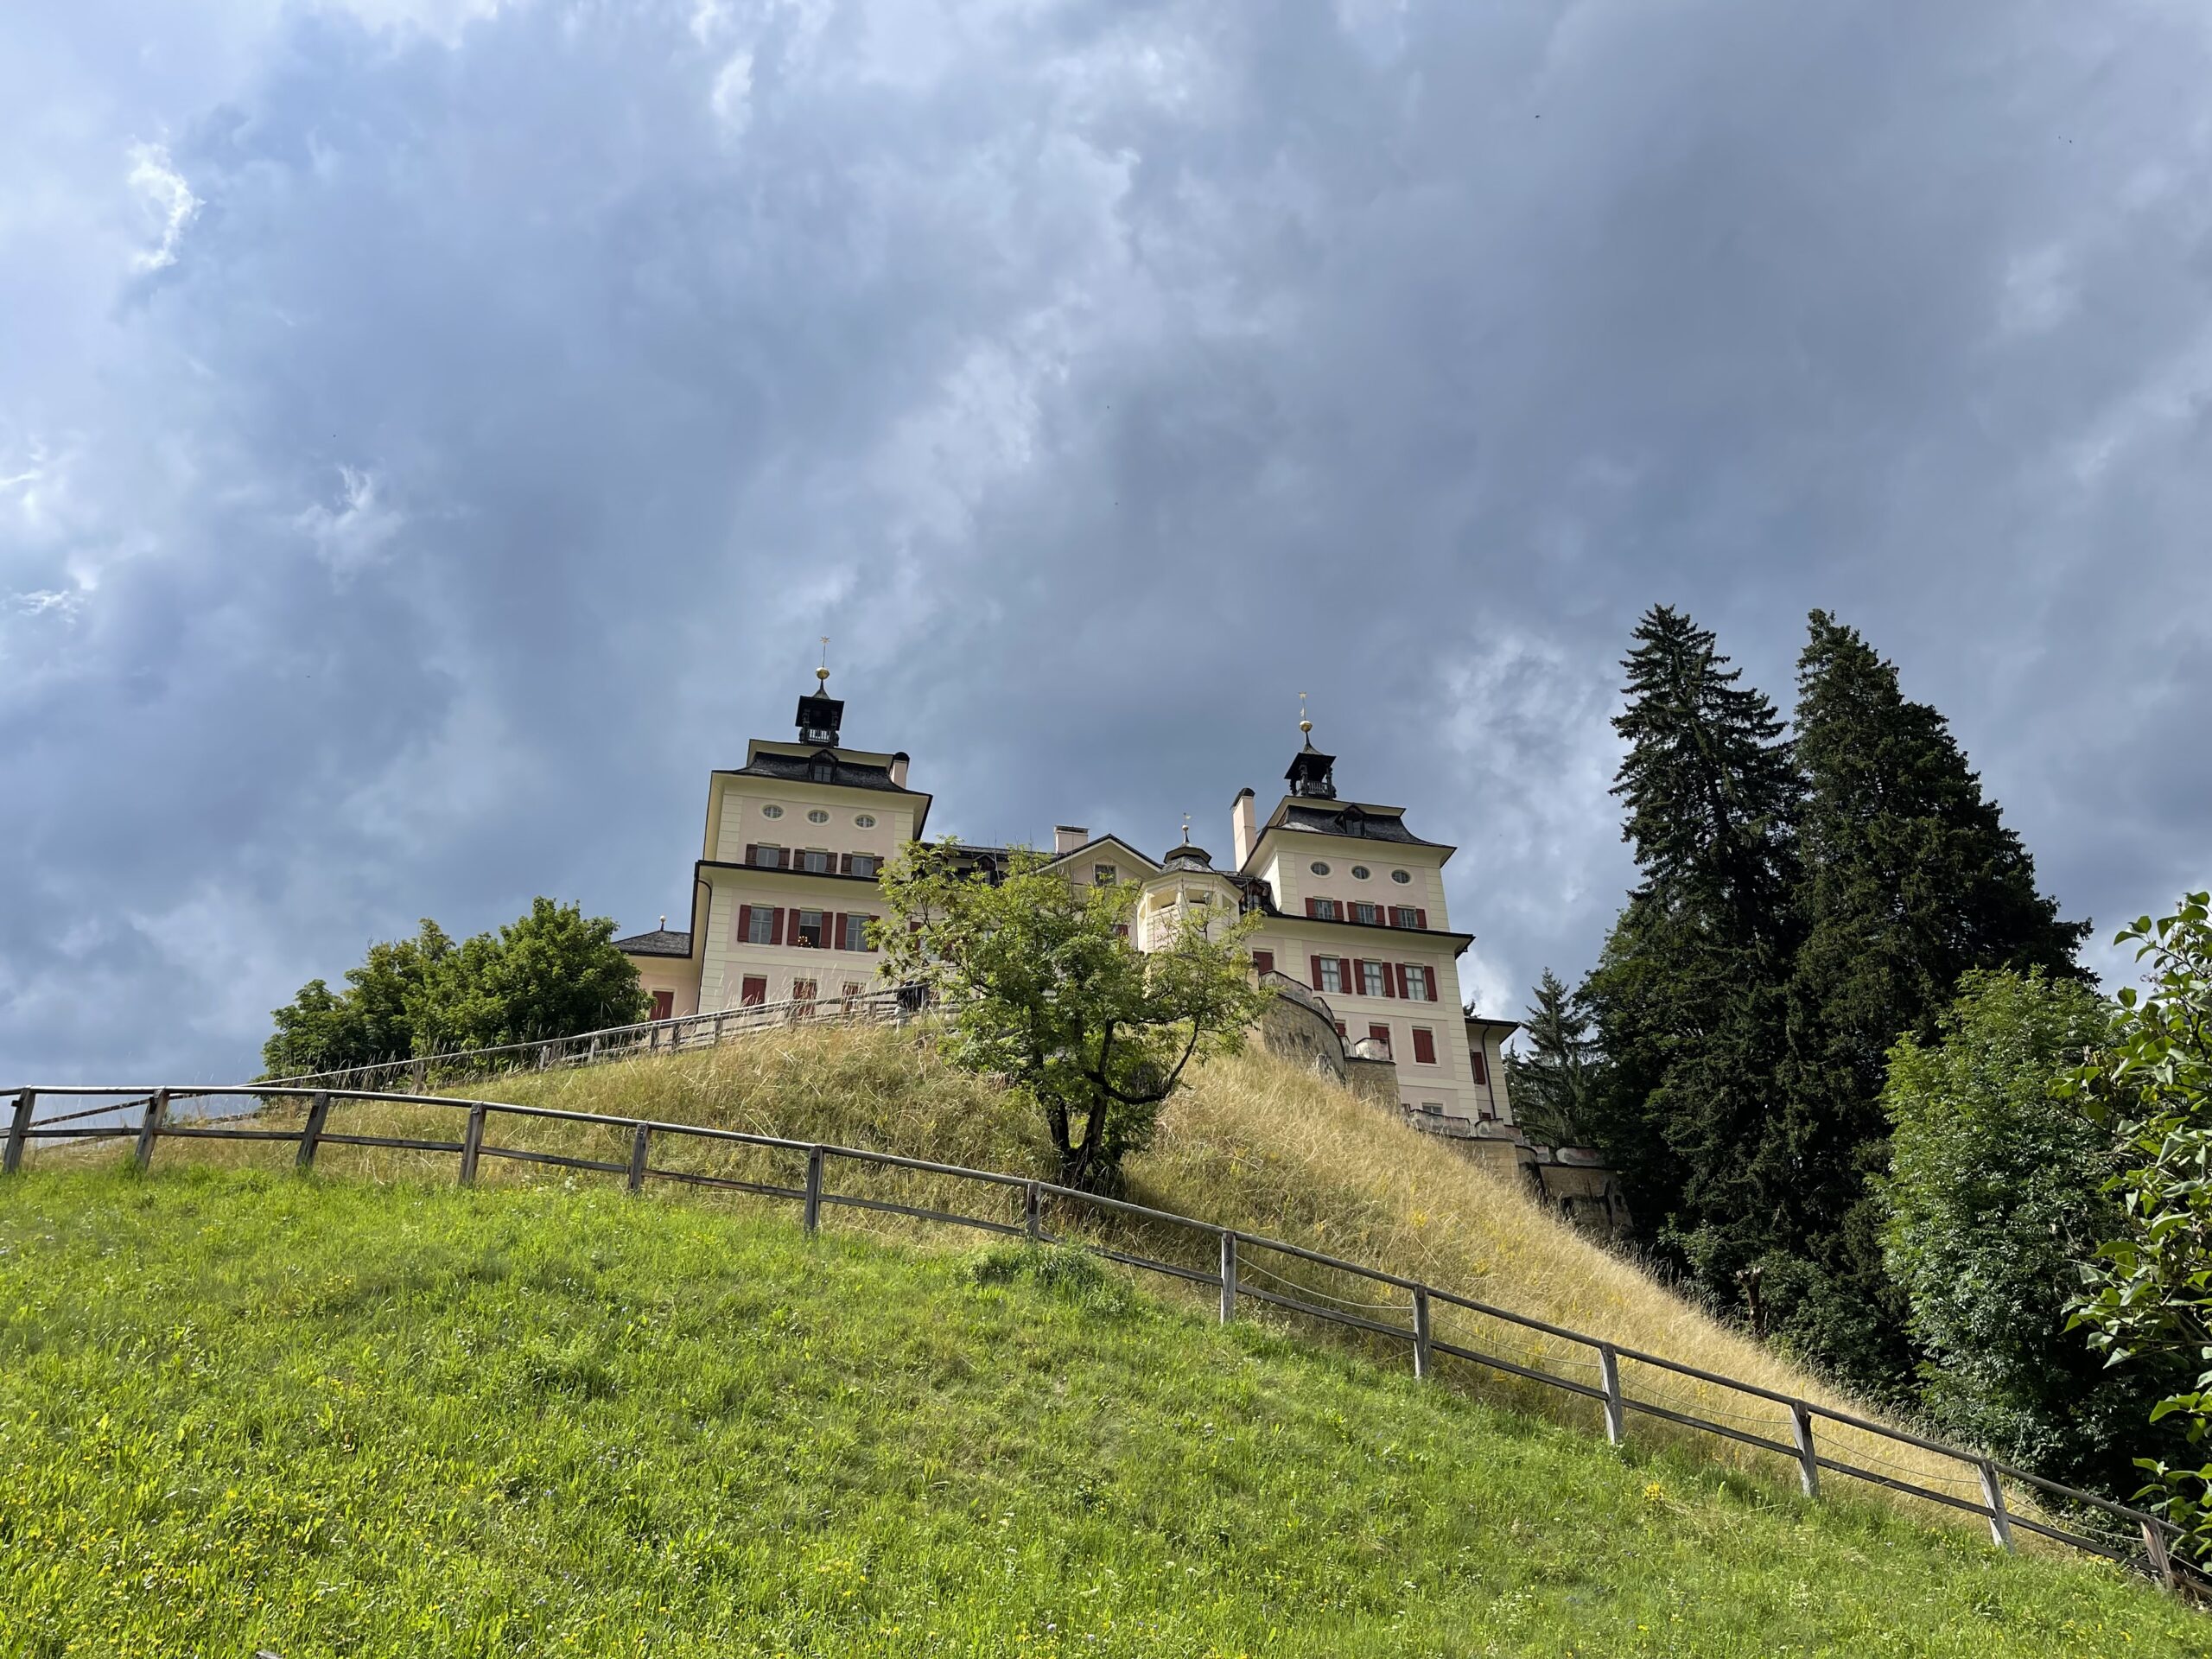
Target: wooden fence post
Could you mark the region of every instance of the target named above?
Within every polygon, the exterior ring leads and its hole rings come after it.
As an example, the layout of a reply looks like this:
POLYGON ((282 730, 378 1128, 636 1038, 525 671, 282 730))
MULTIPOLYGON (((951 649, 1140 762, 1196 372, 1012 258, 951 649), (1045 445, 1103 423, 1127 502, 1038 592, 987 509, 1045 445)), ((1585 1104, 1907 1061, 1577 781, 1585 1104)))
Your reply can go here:
POLYGON ((2139 1524, 2153 1576, 2163 1588, 2171 1592, 2177 1588, 2176 1576, 2164 1534, 2155 1522, 2146 1519, 2139 1524))
POLYGON ((302 1172, 311 1169, 315 1160, 320 1140, 324 1133, 331 1103, 327 1090, 318 1090, 312 1096, 296 1160, 296 1167, 302 1172))
POLYGON ((465 1132, 459 1177, 460 1184, 472 1186, 476 1179, 480 1154, 483 1143, 486 1111, 485 1104, 478 1103, 471 1106, 465 1132))
POLYGON ((650 1129, 647 1125, 640 1124, 634 1128, 626 1179, 627 1191, 634 1193, 642 1191, 647 1169, 650 1129))
POLYGON ((412 1092, 419 1094, 425 1090, 427 1081, 427 1064, 423 1059, 418 1058, 413 1062, 410 1071, 412 1092))
POLYGON ((1983 1459, 1979 1461, 1977 1467, 1989 1517, 1993 1542, 2003 1550, 2011 1551, 2014 1547, 2005 1503, 1995 1466, 1990 1459, 1983 1459))
POLYGON ((1612 1344, 1601 1343, 1597 1345, 1604 1395, 1603 1402, 1605 1430, 1609 1443, 1618 1446, 1623 1443, 1625 1434, 1624 1407, 1619 1373, 1618 1352, 1612 1344))
POLYGON ((1414 1331, 1414 1362, 1416 1379, 1426 1379, 1430 1376, 1432 1365, 1431 1337, 1431 1314, 1428 1292, 1426 1287, 1416 1286, 1413 1291, 1414 1331))
POLYGON ((817 1145, 810 1150, 807 1167, 803 1229, 810 1235, 818 1232, 823 1176, 824 1148, 817 1145))
POLYGON ((1025 1185, 1025 1231, 1027 1238, 1033 1243, 1041 1242, 1040 1194, 1036 1182, 1031 1181, 1025 1185))
POLYGON ((1237 1236, 1233 1230, 1224 1230, 1220 1236, 1220 1270, 1219 1321, 1226 1325, 1234 1319, 1238 1285, 1237 1236))
POLYGON ((155 1141, 160 1133, 167 1116, 169 1091, 165 1088, 154 1090, 149 1099, 142 1122, 135 1153, 136 1166, 142 1171, 149 1167, 155 1141))
POLYGON ((1801 1489, 1808 1498, 1817 1498, 1819 1491, 1819 1467, 1815 1446, 1812 1414, 1805 1403, 1793 1402, 1790 1407, 1794 1435, 1799 1455, 1801 1489))
POLYGON ((16 1094, 3 1155, 0 1155, 0 1173, 15 1173, 20 1169, 30 1126, 36 1096, 35 1090, 23 1089, 16 1094))

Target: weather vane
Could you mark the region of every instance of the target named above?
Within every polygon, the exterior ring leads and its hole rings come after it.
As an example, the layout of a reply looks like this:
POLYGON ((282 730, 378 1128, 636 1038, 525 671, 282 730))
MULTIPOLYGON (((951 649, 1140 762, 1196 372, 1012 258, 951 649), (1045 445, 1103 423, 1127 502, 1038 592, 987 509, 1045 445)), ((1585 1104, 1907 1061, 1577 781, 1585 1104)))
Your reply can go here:
POLYGON ((1302 691, 1299 694, 1300 704, 1300 728, 1302 734, 1309 735, 1313 728, 1313 723, 1307 715, 1306 704, 1306 693, 1302 691))
POLYGON ((821 664, 817 671, 817 682, 825 686, 830 675, 826 662, 827 649, 830 640, 828 636, 822 636, 819 640, 823 648, 821 664))

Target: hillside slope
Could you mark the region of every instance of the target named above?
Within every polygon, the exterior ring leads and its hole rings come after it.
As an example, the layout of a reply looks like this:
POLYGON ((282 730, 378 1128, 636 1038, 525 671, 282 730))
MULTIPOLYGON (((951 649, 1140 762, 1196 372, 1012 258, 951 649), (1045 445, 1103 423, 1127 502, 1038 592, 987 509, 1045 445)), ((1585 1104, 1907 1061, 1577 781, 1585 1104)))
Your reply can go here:
POLYGON ((1806 1504, 1703 1464, 1616 1454, 1597 1442, 1247 1324, 1223 1329, 1063 1252, 952 1255, 799 1234, 791 1224, 606 1191, 314 1182, 180 1165, 145 1179, 51 1166, 0 1191, 0 1654, 544 1655, 2158 1655, 2203 1650, 2198 1618, 2098 1565, 2005 1556, 1865 1504, 1806 1504))

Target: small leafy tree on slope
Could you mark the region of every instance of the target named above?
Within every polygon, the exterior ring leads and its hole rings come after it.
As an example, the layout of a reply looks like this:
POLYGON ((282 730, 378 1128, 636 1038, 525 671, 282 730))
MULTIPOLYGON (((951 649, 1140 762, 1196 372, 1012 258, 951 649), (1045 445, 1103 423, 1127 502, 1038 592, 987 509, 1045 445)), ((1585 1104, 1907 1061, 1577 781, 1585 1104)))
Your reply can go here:
POLYGON ((1160 1112, 1194 1058, 1238 1050, 1269 995, 1254 984, 1243 942, 1257 919, 1212 915, 1218 905, 1186 915, 1161 949, 1140 952, 1125 936, 1139 895, 1129 887, 1077 887, 1046 868, 1042 855, 1018 849, 998 883, 959 869, 949 845, 909 848, 880 877, 889 915, 874 929, 887 977, 929 985, 945 1008, 944 1052, 959 1065, 1002 1077, 1035 1099, 1046 1118, 1065 1185, 1095 1191, 1118 1186, 1122 1158, 1148 1143, 1160 1112))
POLYGON ((2137 1357, 2183 1362, 2196 1375, 2193 1385, 2167 1395, 2153 1409, 2153 1421, 2180 1416, 2196 1466, 2174 1466, 2159 1459, 2138 1459, 2164 1513, 2196 1535, 2200 1557, 2212 1555, 2212 892, 2186 893, 2177 912, 2154 922, 2146 915, 2116 936, 2148 964, 2147 993, 2130 986, 2119 992, 2121 1011, 2104 1051, 2082 1067, 2065 1087, 2117 1131, 2123 1171, 2111 1184, 2126 1217, 2119 1236, 2100 1245, 2074 1319, 2115 1364, 2137 1357))

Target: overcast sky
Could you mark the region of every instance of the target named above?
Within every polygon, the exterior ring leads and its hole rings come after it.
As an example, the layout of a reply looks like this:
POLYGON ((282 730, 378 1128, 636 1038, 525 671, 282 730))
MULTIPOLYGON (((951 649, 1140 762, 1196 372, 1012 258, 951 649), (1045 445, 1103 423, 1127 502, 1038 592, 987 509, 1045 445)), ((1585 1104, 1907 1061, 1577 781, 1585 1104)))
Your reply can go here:
POLYGON ((1015 840, 1074 821, 1161 851, 1181 822, 1224 855, 1234 791, 1279 792, 1303 690, 1347 796, 1406 806, 1418 831, 1450 842, 1453 920, 1478 935, 1464 977, 1486 1010, 1517 1010, 1539 969, 1584 970, 1631 874, 1609 797, 1620 654, 1644 607, 1684 606, 1785 706, 1808 607, 1853 621, 1948 715, 2069 914, 2111 926, 2212 877, 2212 26, 2199 5, 1653 0, 943 4, 915 0, 20 1, 0 17, 0 1079, 227 1080, 251 1073, 272 1006, 429 914, 456 933, 494 925, 546 892, 639 929, 685 912, 709 772, 788 724, 825 633, 852 745, 910 751, 937 829, 1015 840))

